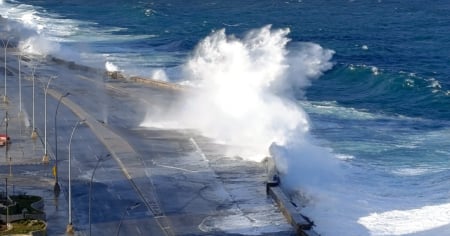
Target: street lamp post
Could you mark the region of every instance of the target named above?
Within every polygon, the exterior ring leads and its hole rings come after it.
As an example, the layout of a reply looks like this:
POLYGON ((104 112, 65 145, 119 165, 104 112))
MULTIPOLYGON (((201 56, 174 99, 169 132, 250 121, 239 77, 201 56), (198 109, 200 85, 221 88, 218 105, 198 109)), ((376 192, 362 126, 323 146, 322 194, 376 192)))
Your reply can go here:
POLYGON ((48 164, 49 161, 47 149, 47 91, 50 83, 52 79, 56 78, 54 77, 50 77, 47 83, 46 87, 44 87, 44 157, 43 155, 42 161, 44 164, 48 164))
POLYGON ((71 93, 67 92, 63 95, 61 95, 58 101, 55 112, 54 119, 55 138, 55 183, 54 190, 55 194, 58 194, 60 191, 60 187, 58 181, 58 151, 57 132, 57 117, 58 109, 63 98, 68 96, 71 93))
POLYGON ((7 203, 6 208, 7 208, 6 211, 7 209, 6 216, 6 223, 8 228, 9 220, 9 206, 8 191, 8 179, 6 176, 5 180, 5 184, 6 200, 6 205, 7 203))
POLYGON ((18 56, 19 72, 19 119, 21 118, 22 114, 22 94, 21 77, 21 60, 22 54, 21 52, 18 56))
POLYGON ((4 92, 3 101, 4 103, 8 103, 7 92, 7 82, 6 77, 7 73, 6 58, 6 54, 8 46, 8 45, 10 38, 8 38, 6 42, 6 44, 2 39, 2 41, 4 48, 4 92))
POLYGON ((31 137, 32 139, 36 139, 37 137, 37 133, 35 123, 35 70, 36 66, 34 66, 32 72, 32 132, 31 137))
POLYGON ((138 202, 136 203, 132 204, 134 205, 129 206, 126 208, 125 209, 122 215, 116 232, 116 236, 119 236, 121 226, 126 213, 129 211, 134 209, 140 206, 142 204, 138 202))
POLYGON ((28 45, 28 46, 24 48, 19 52, 18 56, 19 72, 19 119, 22 115, 22 87, 21 82, 22 84, 21 73, 21 62, 23 54, 23 52, 22 50, 24 50, 30 47, 30 45, 28 45))
POLYGON ((103 159, 100 155, 100 157, 97 156, 97 162, 95 167, 92 173, 90 181, 89 192, 89 204, 88 202, 89 208, 88 214, 89 220, 89 236, 91 236, 91 203, 92 185, 93 179, 95 172, 98 167, 100 163, 100 162, 104 160, 110 156, 110 154, 107 154, 103 159))
POLYGON ((6 111, 5 116, 5 133, 6 137, 5 150, 5 159, 8 160, 8 152, 9 148, 8 137, 8 124, 9 120, 8 115, 8 111, 6 111))
POLYGON ((72 222, 72 202, 71 183, 71 144, 74 133, 77 127, 85 121, 83 120, 79 120, 75 125, 72 130, 71 137, 70 135, 69 142, 69 150, 68 148, 69 154, 69 158, 68 156, 69 162, 69 167, 68 171, 69 175, 69 221, 66 230, 67 233, 71 233, 71 235, 74 231, 73 225, 72 222))

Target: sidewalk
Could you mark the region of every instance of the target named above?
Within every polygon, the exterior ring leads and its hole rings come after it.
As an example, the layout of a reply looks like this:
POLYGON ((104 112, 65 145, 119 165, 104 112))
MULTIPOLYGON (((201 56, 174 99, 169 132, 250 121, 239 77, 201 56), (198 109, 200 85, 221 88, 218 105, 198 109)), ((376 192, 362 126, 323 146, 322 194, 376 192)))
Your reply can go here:
POLYGON ((54 178, 52 174, 52 167, 54 164, 53 154, 47 145, 50 161, 47 165, 42 163, 42 158, 44 154, 43 140, 38 137, 35 139, 31 139, 32 128, 29 122, 29 116, 23 109, 20 114, 19 110, 17 93, 13 92, 8 93, 8 104, 3 103, 3 96, 1 97, 0 110, 0 118, 2 122, 0 124, 0 133, 8 133, 11 139, 11 144, 7 147, 0 147, 0 181, 4 180, 0 186, 0 191, 5 191, 6 181, 8 184, 8 194, 11 195, 21 193, 25 193, 29 195, 35 195, 43 197, 44 201, 44 211, 46 215, 47 223, 47 235, 66 235, 65 231, 68 221, 68 211, 66 198, 63 191, 56 197, 53 190, 54 184, 54 178), (6 112, 8 113, 8 122, 5 121, 6 112))

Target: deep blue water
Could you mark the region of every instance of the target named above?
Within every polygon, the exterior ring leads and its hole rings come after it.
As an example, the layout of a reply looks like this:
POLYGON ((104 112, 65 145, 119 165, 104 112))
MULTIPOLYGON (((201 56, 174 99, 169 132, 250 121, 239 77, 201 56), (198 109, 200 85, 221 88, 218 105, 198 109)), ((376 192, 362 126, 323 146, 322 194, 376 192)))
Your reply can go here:
MULTIPOLYGON (((319 80, 308 92, 309 99, 337 101, 348 106, 373 109, 377 111, 416 116, 435 117, 446 120, 450 117, 448 113, 449 101, 448 91, 450 84, 449 74, 450 48, 448 31, 450 23, 447 19, 450 4, 446 1, 440 1, 429 4, 423 1, 410 1, 406 4, 400 1, 208 1, 190 1, 188 5, 183 1, 93 1, 62 2, 58 1, 18 1, 39 7, 37 15, 55 14, 61 18, 93 23, 89 25, 94 30, 117 29, 109 33, 110 39, 93 41, 88 46, 96 52, 110 53, 135 52, 166 54, 165 58, 145 66, 166 67, 174 67, 180 65, 198 42, 212 31, 225 28, 228 34, 241 35, 250 30, 270 24, 275 28, 291 28, 290 38, 293 42, 302 41, 313 42, 335 51, 334 61, 338 64, 325 79, 319 80), (372 76, 370 67, 376 67, 383 72, 381 76, 372 76), (125 36, 150 36, 146 38, 129 39, 125 36), (351 65, 358 66, 356 71, 345 70, 351 65), (412 80, 415 86, 411 87, 406 84, 408 79, 412 80), (117 35, 124 36, 124 40, 113 39, 117 35), (430 85, 434 80, 440 85, 430 85), (361 48, 367 45, 367 51, 361 48), (352 97, 348 93, 359 96, 352 97)), ((68 37, 87 37, 88 32, 71 31, 68 37)), ((137 57, 148 56, 132 54, 137 57)))
MULTIPOLYGON (((187 1, 174 0, 156 1, 117 0, 103 1, 94 0, 62 1, 51 0, 43 1, 4 1, 0 14, 21 21, 23 15, 31 14, 42 21, 32 23, 33 28, 41 24, 40 33, 57 42, 71 53, 57 55, 62 57, 77 58, 83 64, 83 55, 72 55, 81 48, 87 53, 97 55, 95 65, 102 68, 106 60, 113 63, 129 74, 147 75, 156 69, 163 69, 171 81, 181 81, 181 69, 199 42, 212 32, 224 28, 228 34, 241 38, 249 31, 270 24, 273 29, 290 28, 288 48, 294 50, 298 42, 311 42, 335 51, 332 60, 334 66, 297 96, 298 102, 310 116, 313 135, 336 153, 351 157, 346 161, 368 173, 352 176, 351 183, 368 192, 382 192, 383 196, 393 196, 404 199, 404 208, 416 208, 450 202, 446 195, 450 190, 445 182, 450 176, 450 133, 448 128, 450 121, 450 23, 448 16, 450 2, 443 0, 432 1, 414 0, 409 1, 379 0, 330 1, 320 0, 279 1, 275 0, 187 1), (417 193, 410 190, 410 186, 416 186, 417 193), (417 199, 416 195, 430 196, 417 199)), ((396 207, 372 199, 367 201, 374 206, 373 213, 391 210, 396 207)), ((325 222, 321 232, 330 232, 325 222)))

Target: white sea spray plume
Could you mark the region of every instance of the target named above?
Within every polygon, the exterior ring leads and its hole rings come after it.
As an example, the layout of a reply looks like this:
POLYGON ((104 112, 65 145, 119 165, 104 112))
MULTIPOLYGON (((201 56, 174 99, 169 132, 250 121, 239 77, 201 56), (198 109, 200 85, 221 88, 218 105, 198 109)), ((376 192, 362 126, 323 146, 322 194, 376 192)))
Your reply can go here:
POLYGON ((106 71, 111 72, 115 72, 120 71, 118 66, 117 66, 113 63, 108 61, 105 63, 105 67, 106 71))
POLYGON ((0 10, 4 10, 2 16, 8 19, 2 27, 10 39, 17 43, 20 50, 26 53, 44 57, 49 55, 71 61, 81 62, 80 48, 75 49, 66 47, 62 42, 71 41, 70 37, 74 35, 78 28, 76 26, 78 22, 65 19, 61 19, 58 15, 51 14, 43 12, 41 8, 25 4, 12 4, 5 2, 0 10))
POLYGON ((204 134, 231 145, 241 147, 232 150, 230 154, 257 161, 261 161, 264 157, 273 156, 282 180, 282 186, 290 192, 299 194, 306 197, 313 208, 319 204, 331 207, 339 200, 334 197, 333 190, 340 185, 342 175, 340 163, 330 149, 320 147, 309 133, 310 123, 307 115, 295 100, 294 95, 310 85, 312 79, 320 77, 324 71, 331 69, 333 65, 330 61, 334 52, 313 43, 292 43, 287 50, 289 29, 272 30, 269 25, 261 29, 252 31, 241 40, 231 36, 226 36, 224 30, 216 32, 201 42, 186 66, 187 75, 191 82, 199 88, 194 96, 186 97, 180 118, 182 123, 199 130, 204 134))
POLYGON ((160 69, 156 69, 151 72, 151 78, 155 80, 162 81, 166 81, 167 83, 168 79, 168 78, 164 70, 160 69))
MULTIPOLYGON (((322 48, 318 45, 310 43, 299 44, 298 51, 289 52, 286 48, 289 41, 287 37, 290 29, 273 29, 269 25, 260 29, 249 32, 244 38, 239 39, 232 35, 227 37, 224 29, 214 32, 199 43, 185 67, 185 76, 191 85, 197 88, 196 93, 191 93, 183 99, 183 103, 178 108, 175 117, 180 127, 191 128, 201 131, 204 135, 239 148, 229 155, 238 155, 244 158, 259 161, 269 155, 269 148, 273 143, 282 146, 295 134, 299 132, 303 134, 307 133, 309 129, 308 117, 292 98, 291 94, 286 94, 291 86, 305 87, 310 84, 309 80, 320 76, 322 72, 332 67, 330 60, 334 52, 322 48), (283 87, 279 84, 283 81, 283 87)), ((150 127, 153 119, 149 117, 142 125, 150 127)))
POLYGON ((206 135, 233 146, 243 147, 235 154, 255 160, 259 160, 268 155, 267 148, 272 142, 284 143, 288 133, 296 129, 300 122, 307 126, 306 115, 291 102, 278 97, 271 91, 271 83, 278 78, 283 77, 288 66, 285 60, 286 51, 285 46, 288 41, 286 37, 288 29, 272 31, 269 26, 258 30, 250 32, 242 41, 232 37, 227 37, 224 30, 217 31, 202 41, 186 66, 186 75, 200 90, 192 97, 186 98, 187 103, 183 105, 182 122, 189 127, 197 129, 206 135))
MULTIPOLYGON (((187 92, 180 105, 175 107, 171 116, 164 116, 159 123, 156 117, 149 113, 142 126, 173 128, 192 128, 200 131, 205 135, 233 147, 228 154, 242 157, 249 160, 260 161, 269 155, 273 156, 282 179, 283 186, 291 192, 306 196, 314 208, 318 202, 323 202, 332 207, 337 200, 332 197, 333 189, 340 184, 342 173, 339 165, 341 161, 329 149, 320 147, 309 133, 309 120, 307 115, 295 100, 293 93, 310 85, 312 79, 316 79, 333 66, 330 60, 334 52, 313 43, 291 43, 290 51, 287 49, 289 29, 272 29, 270 25, 251 32, 241 39, 226 35, 224 29, 214 32, 199 43, 184 69, 187 80, 182 83, 192 86, 194 91, 187 92)), ((161 114, 159 110, 152 109, 153 114, 161 114)))
POLYGON ((60 47, 59 43, 50 41, 45 35, 44 30, 44 23, 42 18, 38 16, 36 10, 32 6, 28 5, 22 5, 19 7, 14 7, 7 12, 7 15, 12 16, 7 23, 9 26, 10 24, 8 32, 12 35, 19 37, 18 45, 21 50, 27 53, 44 56, 52 54, 60 51, 60 47))
POLYGON ((42 35, 32 35, 19 42, 19 47, 23 51, 27 53, 43 56, 52 55, 54 55, 62 51, 59 43, 50 41, 44 36, 42 35))

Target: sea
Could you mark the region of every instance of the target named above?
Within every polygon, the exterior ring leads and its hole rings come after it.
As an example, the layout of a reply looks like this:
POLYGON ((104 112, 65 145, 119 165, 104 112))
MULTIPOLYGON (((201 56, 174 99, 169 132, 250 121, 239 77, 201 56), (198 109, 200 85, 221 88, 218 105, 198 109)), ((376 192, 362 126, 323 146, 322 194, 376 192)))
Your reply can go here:
POLYGON ((450 1, 398 0, 168 0, 71 0, 0 0, 0 14, 4 19, 1 29, 3 42, 11 38, 23 52, 43 56, 51 56, 104 70, 120 72, 127 76, 138 76, 191 87, 198 92, 189 93, 173 110, 147 114, 142 120, 141 127, 193 128, 221 143, 239 147, 229 152, 230 158, 238 156, 253 161, 262 161, 269 156, 275 160, 282 185, 304 214, 315 222, 314 230, 324 236, 405 235, 450 235, 450 23, 449 19, 450 1))

